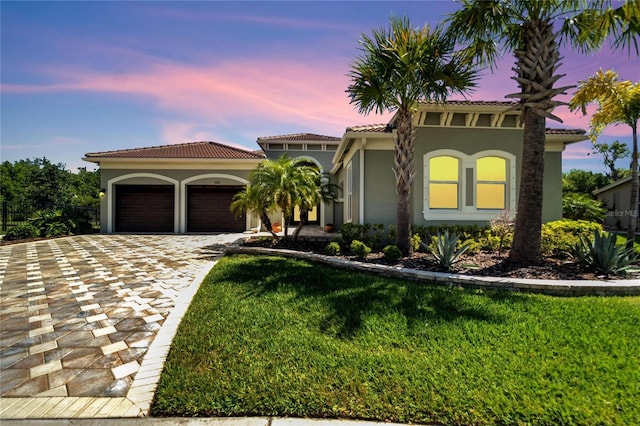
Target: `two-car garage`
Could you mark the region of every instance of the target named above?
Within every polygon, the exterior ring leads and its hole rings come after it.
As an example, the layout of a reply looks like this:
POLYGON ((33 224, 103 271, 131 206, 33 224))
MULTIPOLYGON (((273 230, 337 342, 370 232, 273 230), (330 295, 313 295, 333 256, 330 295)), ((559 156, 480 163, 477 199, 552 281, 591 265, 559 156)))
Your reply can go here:
MULTIPOLYGON (((175 189, 174 185, 122 185, 115 185, 115 232, 175 232, 176 204, 175 189)), ((246 228, 246 216, 236 217, 230 208, 234 195, 241 190, 243 186, 186 185, 185 211, 186 232, 243 232, 246 228)), ((180 211, 180 200, 177 207, 180 211)))

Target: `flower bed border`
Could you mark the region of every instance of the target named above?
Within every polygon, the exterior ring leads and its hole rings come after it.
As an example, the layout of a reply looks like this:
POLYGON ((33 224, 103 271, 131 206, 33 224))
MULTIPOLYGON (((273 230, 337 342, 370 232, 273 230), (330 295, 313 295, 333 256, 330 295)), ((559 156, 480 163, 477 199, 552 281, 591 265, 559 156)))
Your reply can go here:
POLYGON ((297 258, 325 264, 333 267, 359 271, 371 272, 386 276, 417 281, 430 281, 440 285, 452 285, 475 289, 493 289, 544 294, 558 296, 623 296, 640 295, 640 280, 635 279, 625 280, 555 280, 476 276, 427 271, 354 261, 321 254, 285 249, 275 249, 243 246, 241 240, 236 243, 226 247, 224 252, 236 254, 274 255, 297 258))

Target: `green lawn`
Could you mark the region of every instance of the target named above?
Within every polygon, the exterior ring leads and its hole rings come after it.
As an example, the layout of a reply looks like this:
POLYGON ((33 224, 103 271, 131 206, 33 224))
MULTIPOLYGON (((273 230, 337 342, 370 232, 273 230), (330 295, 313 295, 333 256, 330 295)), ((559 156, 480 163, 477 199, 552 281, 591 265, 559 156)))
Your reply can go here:
POLYGON ((292 259, 238 255, 221 259, 202 285, 179 328, 160 381, 151 413, 156 416, 248 416, 337 417, 420 423, 439 422, 446 424, 625 425, 640 424, 640 297, 566 298, 492 291, 472 291, 390 279, 362 273, 353 273, 292 259))

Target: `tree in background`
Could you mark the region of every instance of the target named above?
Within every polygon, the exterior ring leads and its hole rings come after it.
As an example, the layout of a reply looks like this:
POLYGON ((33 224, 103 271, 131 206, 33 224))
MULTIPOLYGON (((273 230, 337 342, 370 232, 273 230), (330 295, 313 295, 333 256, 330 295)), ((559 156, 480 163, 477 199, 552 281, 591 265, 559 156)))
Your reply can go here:
POLYGON ((81 169, 77 175, 66 170, 64 163, 54 164, 45 158, 18 160, 13 163, 6 161, 0 165, 0 193, 4 201, 32 204, 40 209, 47 208, 62 208, 76 206, 100 206, 98 197, 100 180, 99 170, 94 172, 81 169))
MULTIPOLYGON (((630 209, 632 213, 629 217, 627 232, 627 247, 633 247, 638 213, 638 153, 637 124, 640 117, 640 82, 633 82, 626 80, 619 80, 618 74, 611 70, 604 71, 600 69, 596 74, 581 82, 569 105, 572 111, 580 110, 583 115, 587 115, 586 106, 595 102, 599 107, 590 119, 591 137, 594 142, 606 127, 613 124, 625 124, 631 126, 633 143, 632 148, 630 209)), ((640 11, 636 12, 640 15, 640 11)))
POLYGON ((474 86, 475 74, 472 65, 464 61, 461 55, 456 52, 454 40, 445 34, 441 28, 430 29, 426 26, 420 29, 412 27, 409 19, 392 17, 389 28, 374 30, 371 37, 363 34, 360 42, 362 54, 354 61, 349 74, 351 82, 347 90, 352 104, 356 105, 360 113, 367 114, 373 110, 377 113, 388 111, 395 112, 394 158, 393 169, 396 179, 397 205, 397 223, 396 244, 406 256, 412 254, 411 231, 410 192, 414 177, 414 150, 415 130, 412 123, 413 115, 417 110, 420 101, 444 102, 453 93, 463 94, 474 86))
POLYGON ((568 172, 563 173, 562 182, 562 188, 563 194, 574 193, 592 196, 593 191, 606 185, 610 182, 604 174, 595 172, 577 169, 573 169, 568 172))
POLYGON ((612 8, 612 1, 562 0, 464 0, 461 9, 455 12, 447 19, 449 33, 462 43, 469 44, 467 51, 470 60, 481 65, 494 66, 498 57, 508 50, 516 55, 515 77, 521 92, 507 96, 519 99, 516 109, 521 111, 524 124, 523 139, 523 149, 518 204, 514 237, 510 258, 515 262, 536 263, 541 256, 541 232, 546 118, 562 121, 551 112, 557 106, 564 103, 553 99, 559 94, 564 94, 571 86, 555 88, 555 84, 563 75, 556 72, 560 64, 559 44, 565 43, 584 53, 598 49, 611 37, 613 48, 627 47, 630 53, 633 44, 637 55, 640 23, 637 1, 626 2, 616 8, 612 8), (554 28, 554 22, 562 22, 561 28, 554 28))
POLYGON ((625 177, 625 170, 622 170, 616 167, 616 161, 629 157, 631 153, 627 145, 619 142, 620 141, 615 141, 610 144, 593 142, 594 153, 600 153, 603 157, 603 163, 608 170, 607 177, 611 182, 613 182, 625 177))

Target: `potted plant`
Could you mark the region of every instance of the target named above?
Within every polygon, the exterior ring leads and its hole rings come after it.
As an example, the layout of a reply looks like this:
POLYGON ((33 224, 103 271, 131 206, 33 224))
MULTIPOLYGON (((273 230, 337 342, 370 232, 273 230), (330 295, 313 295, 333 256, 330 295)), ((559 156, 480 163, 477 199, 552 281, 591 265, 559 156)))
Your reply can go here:
POLYGON ((334 231, 334 225, 330 223, 324 225, 324 232, 329 233, 335 232, 334 231))
POLYGON ((272 230, 277 233, 282 231, 282 227, 280 222, 274 222, 272 225, 272 230))

